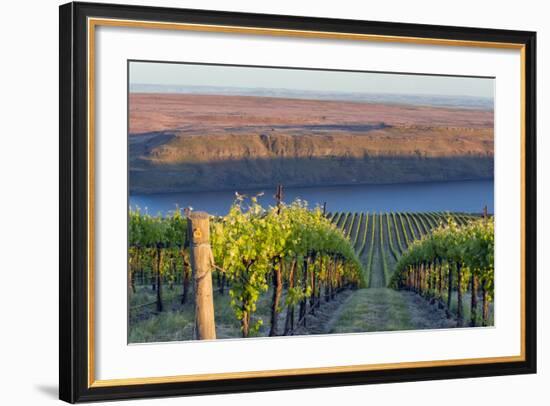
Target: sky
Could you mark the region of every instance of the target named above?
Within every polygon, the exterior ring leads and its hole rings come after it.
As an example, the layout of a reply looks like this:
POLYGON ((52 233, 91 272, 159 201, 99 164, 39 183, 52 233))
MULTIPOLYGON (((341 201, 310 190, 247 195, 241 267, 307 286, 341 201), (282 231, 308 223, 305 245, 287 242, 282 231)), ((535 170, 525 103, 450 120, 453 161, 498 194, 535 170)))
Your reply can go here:
POLYGON ((202 64, 198 65, 180 63, 150 62, 139 62, 131 61, 129 68, 130 85, 138 84, 180 86, 209 86, 274 89, 290 89, 296 91, 341 92, 370 93, 406 95, 471 96, 475 97, 494 98, 494 79, 482 78, 384 73, 307 70, 278 68, 219 66, 202 64))

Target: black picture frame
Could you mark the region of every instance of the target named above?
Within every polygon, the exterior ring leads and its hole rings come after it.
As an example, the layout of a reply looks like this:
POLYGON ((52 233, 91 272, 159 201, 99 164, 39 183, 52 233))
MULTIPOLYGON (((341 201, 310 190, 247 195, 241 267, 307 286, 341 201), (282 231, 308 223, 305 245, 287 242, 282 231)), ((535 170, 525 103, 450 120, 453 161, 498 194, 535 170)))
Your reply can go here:
POLYGON ((244 392, 443 379, 536 373, 536 331, 536 36, 535 32, 333 19, 135 6, 85 3, 68 3, 60 7, 60 31, 59 35, 60 65, 60 99, 59 112, 60 134, 60 209, 59 298, 60 333, 59 350, 60 355, 59 398, 70 403, 76 402, 153 397, 244 392), (521 45, 525 54, 524 77, 524 216, 523 221, 525 233, 523 266, 525 270, 524 291, 524 359, 514 362, 405 368, 354 372, 316 373, 284 376, 209 380, 193 382, 173 382, 94 387, 89 384, 88 321, 88 280, 86 276, 88 263, 88 220, 87 213, 89 201, 87 169, 88 165, 87 136, 88 115, 87 104, 87 21, 89 17, 219 25, 307 31, 315 31, 465 41, 481 41, 489 43, 508 43, 521 45))

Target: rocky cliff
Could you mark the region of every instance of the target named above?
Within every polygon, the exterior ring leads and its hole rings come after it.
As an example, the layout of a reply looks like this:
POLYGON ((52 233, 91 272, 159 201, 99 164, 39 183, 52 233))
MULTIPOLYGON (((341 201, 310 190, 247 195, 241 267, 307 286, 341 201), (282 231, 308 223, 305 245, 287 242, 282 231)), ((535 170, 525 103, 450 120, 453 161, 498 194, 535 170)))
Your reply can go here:
POLYGON ((493 141, 492 112, 406 106, 384 106, 361 103, 343 103, 294 100, 283 103, 280 99, 268 100, 264 98, 223 96, 198 99, 199 103, 194 109, 189 98, 197 102, 197 96, 178 95, 168 101, 157 95, 149 100, 150 107, 141 99, 131 105, 130 128, 152 130, 130 133, 130 191, 136 193, 258 188, 282 183, 288 186, 417 182, 493 178, 493 141))

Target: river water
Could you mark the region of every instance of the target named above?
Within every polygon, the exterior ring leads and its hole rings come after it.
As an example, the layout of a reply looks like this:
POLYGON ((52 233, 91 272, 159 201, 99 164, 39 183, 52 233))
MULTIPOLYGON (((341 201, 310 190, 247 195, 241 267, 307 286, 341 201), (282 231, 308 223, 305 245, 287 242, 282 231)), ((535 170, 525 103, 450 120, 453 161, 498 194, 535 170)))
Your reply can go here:
MULTIPOLYGON (((307 201, 310 207, 326 204, 326 212, 343 211, 363 212, 408 211, 414 212, 435 211, 451 211, 481 213, 486 204, 490 213, 494 212, 494 180, 473 180, 471 181, 436 182, 378 185, 356 185, 300 188, 284 188, 284 202, 290 202, 298 198, 307 201)), ((178 207, 182 208, 190 206, 195 210, 205 211, 214 215, 224 215, 235 199, 235 191, 213 191, 215 192, 174 193, 141 195, 133 194, 129 196, 129 203, 132 208, 139 207, 151 214, 166 214, 178 207)), ((263 193, 259 200, 264 206, 274 204, 275 188, 255 190, 241 190, 238 192, 249 197, 263 193)))

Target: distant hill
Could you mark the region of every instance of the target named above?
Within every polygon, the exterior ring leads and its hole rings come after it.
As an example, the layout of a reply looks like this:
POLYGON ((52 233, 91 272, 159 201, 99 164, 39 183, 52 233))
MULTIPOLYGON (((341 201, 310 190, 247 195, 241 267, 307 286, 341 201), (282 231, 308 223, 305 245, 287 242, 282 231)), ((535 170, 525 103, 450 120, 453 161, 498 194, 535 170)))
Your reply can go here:
POLYGON ((206 86, 188 86, 145 84, 130 84, 131 93, 149 93, 182 94, 239 96, 272 97, 283 98, 355 102, 370 103, 401 104, 421 106, 444 107, 493 110, 494 106, 492 98, 468 96, 419 95, 409 94, 381 93, 312 91, 304 90, 269 88, 253 88, 206 86))
POLYGON ((282 183, 288 186, 309 186, 347 184, 416 182, 493 178, 493 111, 422 106, 245 96, 133 93, 130 97, 130 191, 142 193, 255 188, 282 183))

